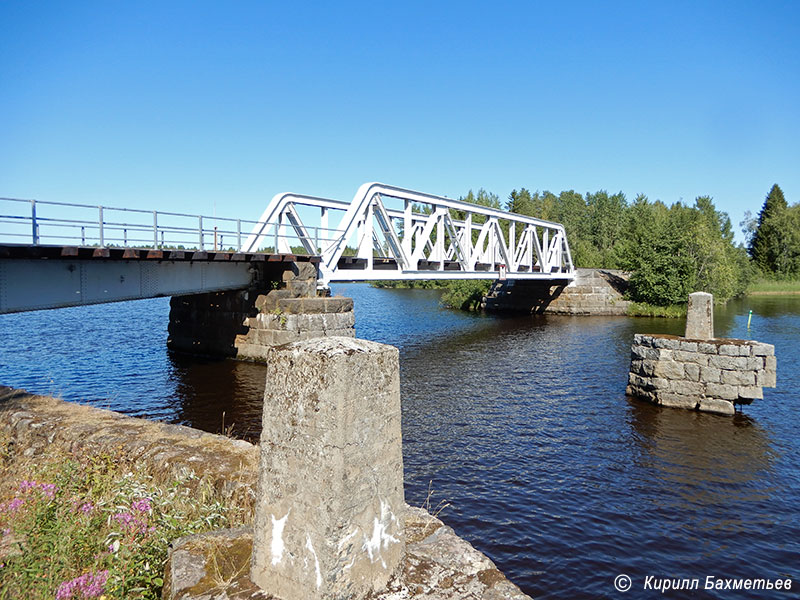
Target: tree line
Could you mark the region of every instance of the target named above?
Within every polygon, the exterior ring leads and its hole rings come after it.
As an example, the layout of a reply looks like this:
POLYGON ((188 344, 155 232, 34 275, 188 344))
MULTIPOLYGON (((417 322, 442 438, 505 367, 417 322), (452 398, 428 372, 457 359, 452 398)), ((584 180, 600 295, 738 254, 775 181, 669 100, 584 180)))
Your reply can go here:
POLYGON ((716 209, 711 196, 700 196, 691 204, 676 202, 670 205, 638 195, 630 202, 622 192, 611 194, 603 190, 583 195, 573 190, 563 191, 559 195, 549 192, 531 192, 524 188, 512 191, 504 204, 497 196, 481 189, 477 193, 469 192, 462 200, 562 223, 566 230, 575 266, 581 267, 619 269, 631 272, 629 296, 631 300, 658 306, 669 306, 684 303, 692 291, 708 291, 721 301, 744 293, 750 281, 760 274, 767 277, 797 278, 800 274, 800 205, 788 206, 779 187, 774 185, 757 219, 747 214, 742 225, 747 244, 736 244, 729 215, 716 209))

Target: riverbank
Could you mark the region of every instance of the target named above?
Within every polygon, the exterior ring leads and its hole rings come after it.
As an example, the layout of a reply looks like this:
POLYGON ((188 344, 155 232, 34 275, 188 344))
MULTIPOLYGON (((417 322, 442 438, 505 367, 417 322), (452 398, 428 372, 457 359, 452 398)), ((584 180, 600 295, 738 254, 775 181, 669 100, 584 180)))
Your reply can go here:
POLYGON ((763 295, 800 295, 800 280, 782 280, 758 279, 750 284, 747 289, 746 295, 750 296, 763 295))
MULTIPOLYGON (((249 563, 248 530, 252 523, 257 483, 258 447, 250 443, 185 427, 150 421, 0 386, 0 592, 0 597, 33 600, 56 597, 161 598, 166 583, 168 598, 200 598, 213 589, 216 597, 261 597, 248 578, 249 563)), ((382 598, 484 598, 523 600, 528 598, 483 555, 425 510, 408 508, 407 555, 401 570, 382 598)))

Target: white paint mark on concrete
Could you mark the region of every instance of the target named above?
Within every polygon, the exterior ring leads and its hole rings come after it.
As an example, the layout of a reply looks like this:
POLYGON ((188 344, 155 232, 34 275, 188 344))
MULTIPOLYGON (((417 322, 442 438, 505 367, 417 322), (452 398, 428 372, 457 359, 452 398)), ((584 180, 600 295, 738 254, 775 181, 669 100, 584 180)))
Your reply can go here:
POLYGON ((340 552, 345 545, 346 545, 349 540, 356 536, 358 532, 358 528, 356 528, 341 540, 339 542, 337 547, 340 552))
POLYGON ((372 563, 379 559, 383 567, 386 568, 386 564, 384 560, 381 556, 381 549, 388 547, 390 543, 395 543, 400 540, 388 533, 388 527, 392 521, 397 522, 397 518, 390 510, 388 504, 381 500, 381 518, 375 517, 372 533, 370 537, 364 536, 364 543, 362 547, 367 553, 372 563))
POLYGON ((307 539, 306 548, 310 551, 313 556, 315 564, 316 578, 316 584, 318 590, 321 586, 322 582, 322 577, 319 562, 311 541, 310 535, 307 534, 307 539))
POLYGON ((282 538, 284 528, 291 510, 290 508, 286 515, 280 519, 276 519, 274 515, 271 515, 272 527, 271 551, 272 561, 272 565, 275 566, 281 562, 285 546, 282 538))

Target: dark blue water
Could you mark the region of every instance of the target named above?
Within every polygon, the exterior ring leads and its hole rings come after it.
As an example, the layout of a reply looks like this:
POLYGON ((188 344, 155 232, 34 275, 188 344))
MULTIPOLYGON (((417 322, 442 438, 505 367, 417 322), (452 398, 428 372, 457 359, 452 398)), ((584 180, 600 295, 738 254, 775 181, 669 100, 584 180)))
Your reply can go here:
MULTIPOLYGON (((406 497, 414 505, 450 503, 439 516, 485 553, 525 591, 537 598, 590 598, 623 596, 612 587, 615 576, 625 572, 635 583, 627 597, 656 597, 660 592, 641 590, 645 576, 687 578, 714 577, 793 578, 791 594, 737 591, 670 593, 669 597, 754 598, 797 595, 800 584, 800 449, 797 392, 800 381, 800 297, 753 298, 730 304, 715 314, 718 336, 752 338, 775 344, 778 358, 778 386, 734 418, 653 407, 624 397, 631 339, 635 332, 681 333, 683 322, 654 319, 555 317, 493 318, 439 309, 435 292, 416 290, 376 290, 364 285, 339 285, 335 291, 355 298, 358 336, 396 345, 401 349, 406 497), (746 330, 747 310, 754 310, 751 331, 746 330)), ((0 383, 93 403, 132 414, 194 425, 212 431, 227 429, 252 440, 258 435, 264 375, 262 366, 230 361, 199 361, 170 355, 165 349, 168 301, 158 300, 0 316, 0 383)))

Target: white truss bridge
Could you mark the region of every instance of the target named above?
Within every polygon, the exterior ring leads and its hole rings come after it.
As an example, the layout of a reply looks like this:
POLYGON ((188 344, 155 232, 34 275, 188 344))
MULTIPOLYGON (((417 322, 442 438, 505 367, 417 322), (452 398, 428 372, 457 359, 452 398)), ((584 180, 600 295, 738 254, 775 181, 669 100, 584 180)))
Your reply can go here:
POLYGON ((378 183, 366 183, 359 188, 351 202, 287 193, 275 195, 250 234, 240 248, 240 252, 255 252, 261 249, 281 253, 297 252, 299 246, 307 254, 320 255, 320 285, 345 281, 447 279, 501 279, 570 280, 574 278, 574 268, 565 231, 561 224, 474 204, 378 183))
POLYGON ((574 278, 574 269, 563 225, 482 206, 377 183, 362 184, 351 202, 286 193, 274 197, 258 221, 105 206, 0 198, 0 313, 165 296, 238 289, 249 286, 257 270, 251 263, 309 261, 318 265, 320 287, 343 281, 451 279, 526 279, 563 284, 574 278))

